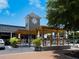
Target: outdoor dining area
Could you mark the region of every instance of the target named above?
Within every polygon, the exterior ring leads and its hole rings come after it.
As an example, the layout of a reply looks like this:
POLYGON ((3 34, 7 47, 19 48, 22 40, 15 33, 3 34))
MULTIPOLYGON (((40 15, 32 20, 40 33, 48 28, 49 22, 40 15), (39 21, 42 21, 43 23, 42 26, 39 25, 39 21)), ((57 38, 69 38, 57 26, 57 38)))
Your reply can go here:
MULTIPOLYGON (((54 34, 53 33, 57 34, 56 35, 56 40, 55 38, 56 42, 56 46, 59 46, 60 44, 60 33, 64 33, 61 35, 63 35, 62 38, 61 42, 62 40, 62 44, 64 47, 65 34, 65 30, 51 27, 47 26, 41 26, 35 29, 25 30, 27 29, 21 30, 17 30, 16 33, 19 34, 19 39, 22 34, 31 35, 35 35, 37 39, 37 37, 45 38, 48 38, 46 36, 50 37, 48 39, 51 47, 53 44, 53 38, 54 40, 53 36, 54 34)), ((29 40, 30 40, 30 39, 29 38, 29 40)))

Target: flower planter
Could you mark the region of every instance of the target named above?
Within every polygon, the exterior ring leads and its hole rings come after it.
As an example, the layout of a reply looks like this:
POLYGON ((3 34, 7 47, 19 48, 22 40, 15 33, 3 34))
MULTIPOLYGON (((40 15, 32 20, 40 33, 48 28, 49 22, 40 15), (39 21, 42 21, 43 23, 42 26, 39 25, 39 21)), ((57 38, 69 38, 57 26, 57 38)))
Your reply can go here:
POLYGON ((35 49, 33 50, 37 51, 41 51, 41 47, 34 47, 35 49))

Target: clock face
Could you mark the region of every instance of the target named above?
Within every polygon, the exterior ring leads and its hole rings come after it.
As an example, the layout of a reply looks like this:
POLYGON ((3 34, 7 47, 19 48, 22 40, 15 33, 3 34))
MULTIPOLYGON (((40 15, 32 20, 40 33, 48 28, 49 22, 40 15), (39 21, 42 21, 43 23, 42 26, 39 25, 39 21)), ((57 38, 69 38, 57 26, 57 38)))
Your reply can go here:
POLYGON ((32 19, 33 24, 37 24, 37 19, 35 18, 32 19))

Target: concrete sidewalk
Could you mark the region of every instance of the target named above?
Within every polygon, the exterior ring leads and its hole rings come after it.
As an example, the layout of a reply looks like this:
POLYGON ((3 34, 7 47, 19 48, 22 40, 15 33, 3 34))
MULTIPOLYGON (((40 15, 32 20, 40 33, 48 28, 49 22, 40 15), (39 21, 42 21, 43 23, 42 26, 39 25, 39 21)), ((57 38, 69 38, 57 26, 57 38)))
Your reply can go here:
POLYGON ((10 54, 0 55, 0 59, 72 59, 62 54, 53 53, 55 52, 53 51, 42 51, 40 52, 30 52, 20 53, 10 54))

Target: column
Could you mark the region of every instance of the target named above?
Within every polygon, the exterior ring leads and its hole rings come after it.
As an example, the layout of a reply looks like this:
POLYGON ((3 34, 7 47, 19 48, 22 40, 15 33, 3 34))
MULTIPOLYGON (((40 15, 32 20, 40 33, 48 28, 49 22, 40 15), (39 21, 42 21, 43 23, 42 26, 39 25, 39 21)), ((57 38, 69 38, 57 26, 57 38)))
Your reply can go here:
POLYGON ((10 34, 10 38, 12 38, 12 31, 10 34))
POLYGON ((29 34, 28 37, 28 42, 30 48, 31 46, 31 34, 29 34))
POLYGON ((18 34, 18 38, 21 38, 21 34, 18 34))
POLYGON ((37 38, 40 38, 40 33, 38 29, 37 38))

